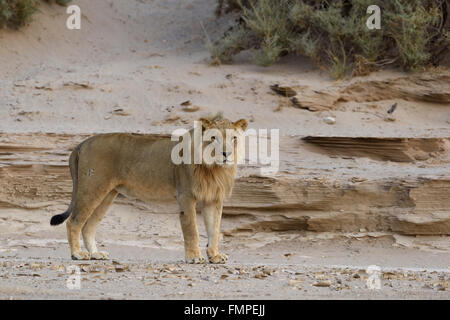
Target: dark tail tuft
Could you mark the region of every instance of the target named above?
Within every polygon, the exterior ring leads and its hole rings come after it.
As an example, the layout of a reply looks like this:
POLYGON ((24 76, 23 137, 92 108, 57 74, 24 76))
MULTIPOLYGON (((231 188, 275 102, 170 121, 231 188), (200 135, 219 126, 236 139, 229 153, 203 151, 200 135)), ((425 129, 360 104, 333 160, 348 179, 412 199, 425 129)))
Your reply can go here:
POLYGON ((76 196, 78 183, 78 168, 79 154, 82 143, 76 147, 72 152, 69 159, 69 163, 70 171, 73 182, 72 198, 69 206, 67 210, 63 213, 53 216, 50 221, 50 225, 54 226, 62 224, 71 214, 76 196))
POLYGON ((69 210, 67 210, 67 211, 61 214, 56 215, 51 218, 50 225, 55 226, 55 225, 59 225, 65 221, 70 215, 71 211, 69 210))

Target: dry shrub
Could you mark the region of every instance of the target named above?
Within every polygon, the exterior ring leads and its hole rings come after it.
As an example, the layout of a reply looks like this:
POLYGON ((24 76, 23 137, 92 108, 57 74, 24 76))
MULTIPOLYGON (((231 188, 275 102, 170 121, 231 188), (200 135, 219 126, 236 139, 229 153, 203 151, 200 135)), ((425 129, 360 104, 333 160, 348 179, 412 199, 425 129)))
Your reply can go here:
MULTIPOLYGON (((31 15, 37 10, 38 0, 0 0, 0 28, 5 27, 16 29, 21 27, 30 21, 31 15)), ((65 5, 72 0, 54 0, 54 2, 60 5, 65 5)), ((53 2, 50 0, 44 0, 47 2, 53 2)))
POLYGON ((239 16, 237 25, 210 46, 214 58, 222 62, 231 62, 233 56, 243 50, 250 49, 254 51, 253 59, 255 63, 265 66, 273 64, 282 56, 291 53, 310 57, 320 66, 325 65, 333 77, 340 78, 350 74, 357 75, 366 74, 388 65, 400 65, 406 70, 415 70, 430 65, 438 65, 440 60, 447 54, 450 43, 447 19, 448 6, 446 0, 336 0, 332 1, 316 0, 220 0, 216 11, 218 15, 232 11, 239 11, 239 16), (368 18, 367 7, 377 4, 382 10, 382 25, 380 30, 369 30, 365 24, 368 18))

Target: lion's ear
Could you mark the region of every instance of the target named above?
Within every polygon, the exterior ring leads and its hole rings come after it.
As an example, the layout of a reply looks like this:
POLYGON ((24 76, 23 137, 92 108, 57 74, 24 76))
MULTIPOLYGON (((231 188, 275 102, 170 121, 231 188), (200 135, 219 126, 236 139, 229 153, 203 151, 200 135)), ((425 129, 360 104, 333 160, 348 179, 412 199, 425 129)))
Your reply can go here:
POLYGON ((212 123, 209 119, 201 118, 198 120, 201 121, 202 125, 202 129, 204 130, 210 127, 211 127, 212 123))
POLYGON ((245 119, 241 119, 237 121, 234 124, 234 125, 236 128, 240 128, 244 131, 246 130, 248 126, 248 122, 245 119))

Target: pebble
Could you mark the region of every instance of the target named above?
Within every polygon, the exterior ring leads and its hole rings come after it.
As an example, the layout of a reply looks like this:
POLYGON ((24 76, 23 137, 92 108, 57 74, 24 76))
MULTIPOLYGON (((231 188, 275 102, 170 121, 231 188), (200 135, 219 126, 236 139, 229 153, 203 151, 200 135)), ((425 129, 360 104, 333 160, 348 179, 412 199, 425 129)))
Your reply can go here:
POLYGON ((332 125, 336 123, 336 119, 333 117, 326 117, 322 120, 327 124, 332 125))
POLYGON ((331 285, 331 281, 321 281, 313 283, 313 286, 320 287, 330 287, 331 285))

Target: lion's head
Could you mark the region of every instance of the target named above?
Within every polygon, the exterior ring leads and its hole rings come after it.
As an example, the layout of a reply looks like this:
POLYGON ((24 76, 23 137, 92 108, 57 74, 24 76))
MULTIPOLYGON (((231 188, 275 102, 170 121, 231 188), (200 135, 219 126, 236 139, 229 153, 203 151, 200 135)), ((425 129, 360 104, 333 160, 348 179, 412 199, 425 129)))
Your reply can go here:
POLYGON ((209 167, 216 166, 223 167, 225 168, 235 166, 242 158, 244 156, 242 146, 243 135, 248 125, 247 121, 243 119, 233 122, 223 117, 219 114, 211 118, 200 118, 202 129, 202 143, 201 147, 203 164, 209 167))

